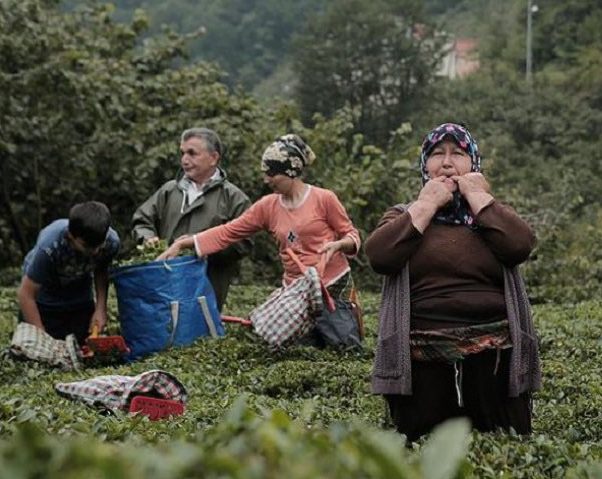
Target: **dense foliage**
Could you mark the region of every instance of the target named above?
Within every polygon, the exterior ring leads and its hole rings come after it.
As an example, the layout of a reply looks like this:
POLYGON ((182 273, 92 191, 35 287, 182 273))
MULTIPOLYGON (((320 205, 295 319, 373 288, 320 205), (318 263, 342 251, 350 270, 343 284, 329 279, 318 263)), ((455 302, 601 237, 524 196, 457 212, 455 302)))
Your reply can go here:
MULTIPOLYGON (((313 129, 304 128, 297 119, 294 108, 284 104, 266 112, 243 93, 231 93, 219 80, 220 72, 208 64, 183 65, 172 69, 174 60, 180 58, 186 39, 172 34, 139 42, 148 22, 140 12, 130 25, 116 23, 109 18, 110 7, 99 6, 61 14, 52 1, 27 0, 23 2, 3 2, 0 9, 0 86, 6 94, 0 108, 0 152, 2 175, 0 202, 0 258, 3 264, 17 264, 33 243, 40 228, 55 218, 65 216, 71 204, 84 198, 104 201, 114 213, 116 228, 124 239, 129 238, 130 218, 135 208, 163 182, 173 177, 177 170, 179 133, 188 126, 201 124, 217 129, 228 148, 223 164, 233 181, 256 200, 262 193, 258 164, 261 150, 277 135, 292 130, 304 135, 322 160, 312 179, 317 183, 336 190, 354 218, 366 218, 358 223, 361 229, 369 232, 382 210, 399 195, 399 176, 388 175, 379 190, 378 185, 388 162, 386 153, 370 146, 361 134, 354 134, 354 121, 349 111, 341 111, 331 119, 319 118, 313 129)), ((250 274, 275 278, 278 274, 273 248, 257 247, 250 274)), ((397 160, 393 170, 403 175, 409 161, 397 160)), ((257 243, 265 246, 265 238, 257 243)))
POLYGON ((400 438, 391 432, 385 432, 359 424, 349 426, 337 425, 327 429, 308 429, 302 421, 292 419, 282 410, 278 409, 260 417, 245 407, 240 399, 217 427, 198 434, 193 441, 176 440, 161 447, 122 447, 104 444, 96 440, 83 442, 72 439, 58 443, 35 428, 27 426, 19 427, 14 441, 0 443, 0 473, 17 474, 23 478, 34 478, 39 474, 48 479, 91 477, 105 477, 109 479, 154 479, 225 478, 256 479, 287 477, 294 479, 318 477, 341 478, 351 477, 386 478, 400 477, 434 479, 452 478, 463 462, 467 441, 467 425, 460 420, 440 427, 418 460, 413 457, 411 464, 400 438), (443 450, 445 454, 444 461, 439 458, 443 450), (453 448, 443 446, 451 441, 453 448))
MULTIPOLYGON (((388 427, 383 399, 368 392, 376 332, 377 294, 363 294, 367 337, 364 352, 339 352, 298 346, 275 355, 249 331, 237 325, 229 325, 225 339, 201 340, 188 348, 171 350, 119 368, 88 369, 81 372, 49 371, 36 365, 2 359, 0 370, 5 385, 0 394, 0 476, 19 469, 27 477, 52 477, 72 469, 72 478, 92 470, 104 475, 111 471, 132 470, 131 477, 252 477, 357 477, 453 477, 437 471, 420 474, 418 454, 434 468, 457 465, 454 458, 467 457, 457 477, 560 478, 573 468, 575 477, 595 479, 601 468, 595 462, 602 460, 602 390, 598 379, 602 371, 602 356, 599 339, 602 334, 602 303, 591 302, 572 307, 538 306, 535 311, 542 344, 544 388, 535 398, 534 435, 528 438, 504 434, 474 434, 466 454, 461 425, 451 430, 445 440, 431 440, 432 451, 422 444, 405 453, 400 436, 377 428, 388 427), (174 373, 186 386, 190 397, 185 415, 172 420, 151 423, 137 416, 104 416, 82 404, 63 399, 53 391, 54 384, 105 374, 135 374, 158 367, 174 373), (33 431, 30 426, 65 439, 59 442, 33 431)), ((267 295, 269 288, 234 287, 226 312, 242 316, 267 295)), ((16 312, 14 289, 0 289, 0 345, 8 345, 16 312)), ((114 303, 110 315, 115 318, 114 303)))
MULTIPOLYGON (((419 23, 425 14, 415 1, 331 2, 303 28, 294 8, 281 17, 284 26, 296 18, 297 47, 297 70, 308 77, 300 85, 319 86, 311 101, 330 101, 328 108, 301 102, 299 109, 293 104, 272 102, 268 109, 241 91, 231 92, 222 81, 222 71, 210 64, 186 62, 185 49, 197 35, 180 36, 168 31, 149 37, 147 16, 138 10, 126 25, 112 20, 110 6, 79 7, 64 14, 53 0, 4 1, 0 7, 0 86, 6 93, 0 105, 0 153, 2 173, 0 184, 0 261, 17 266, 42 226, 66 214, 71 203, 88 197, 107 202, 115 214, 115 225, 124 240, 129 238, 131 213, 153 190, 176 174, 178 137, 182 129, 194 125, 209 125, 220 133, 228 149, 223 165, 231 178, 254 200, 264 193, 256 165, 261 151, 277 135, 290 130, 304 135, 320 159, 309 174, 309 181, 335 190, 364 236, 373 228, 382 212, 393 203, 412 201, 420 185, 413 165, 421 135, 439 121, 452 120, 467 122, 480 143, 495 194, 517 207, 535 226, 540 245, 525 269, 536 301, 587 299, 601 290, 600 258, 595 244, 600 214, 601 173, 599 160, 602 106, 598 79, 602 77, 602 60, 595 47, 598 37, 583 9, 559 1, 535 15, 535 33, 549 30, 558 20, 588 27, 578 35, 552 35, 545 54, 534 51, 536 71, 531 85, 524 83, 518 29, 524 19, 519 0, 508 0, 506 8, 482 2, 424 6, 433 18, 435 10, 454 25, 453 11, 475 29, 482 54, 482 71, 462 81, 446 82, 431 77, 437 41, 433 39, 435 21, 419 23), (408 84, 387 83, 389 77, 412 79, 408 84), (344 86, 327 82, 350 77, 356 79, 344 86), (367 75, 351 76, 350 64, 367 75), (302 120, 312 115, 312 126, 303 125, 302 120), (591 229, 591 237, 578 234, 591 229)), ((245 261, 241 281, 276 280, 279 271, 270 239, 260 236, 253 257, 245 261)), ((364 286, 379 284, 361 255, 354 265, 364 286)), ((252 16, 279 10, 257 1, 257 9, 239 10, 252 16)), ((202 11, 210 18, 222 11, 217 3, 202 11)), ((127 3, 117 13, 136 8, 136 2, 127 3)), ((598 18, 599 8, 590 4, 592 18, 598 18)))
POLYGON ((425 100, 442 52, 442 36, 436 37, 433 24, 427 21, 420 8, 420 2, 380 0, 368 2, 360 0, 331 1, 325 13, 312 18, 302 35, 297 39, 294 51, 294 68, 297 75, 296 97, 304 119, 309 122, 315 113, 330 115, 347 105, 357 110, 356 129, 378 144, 386 144, 392 131, 409 118, 411 114, 428 104, 425 100))
POLYGON ((185 39, 171 34, 140 43, 138 39, 148 24, 141 13, 129 26, 110 21, 109 7, 101 6, 68 14, 59 13, 51 1, 7 1, 0 4, 0 88, 5 92, 0 109, 0 153, 2 176, 0 234, 2 262, 27 251, 33 242, 38 229, 51 219, 66 215, 70 205, 79 200, 92 198, 106 202, 114 213, 118 229, 128 224, 133 209, 162 182, 174 176, 178 165, 176 154, 181 130, 200 122, 221 131, 232 155, 242 162, 253 159, 254 146, 241 147, 252 139, 261 144, 262 136, 256 129, 258 124, 264 125, 252 101, 243 95, 232 95, 218 80, 219 72, 211 66, 199 64, 173 69, 169 65, 180 55, 185 39))
MULTIPOLYGON (((158 34, 165 26, 181 33, 190 33, 202 29, 204 35, 191 41, 188 47, 189 56, 195 60, 218 62, 227 75, 224 80, 231 86, 240 85, 248 89, 254 87, 275 71, 288 53, 290 41, 294 33, 302 30, 309 13, 320 11, 325 2, 318 0, 199 0, 192 2, 185 0, 117 0, 111 3, 116 5, 115 18, 128 23, 137 8, 143 8, 148 13, 151 23, 150 34, 158 34)), ((76 0, 66 0, 65 5, 71 9, 75 8, 83 2, 76 0)))

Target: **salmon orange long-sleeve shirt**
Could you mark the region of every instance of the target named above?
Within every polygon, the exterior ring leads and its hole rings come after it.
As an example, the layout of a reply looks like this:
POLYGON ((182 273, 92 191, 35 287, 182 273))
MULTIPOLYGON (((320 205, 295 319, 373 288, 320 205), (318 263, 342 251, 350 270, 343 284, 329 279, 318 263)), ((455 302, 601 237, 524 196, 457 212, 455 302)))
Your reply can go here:
MULTIPOLYGON (((283 280, 286 285, 302 274, 292 259, 284 251, 290 247, 305 266, 317 266, 323 255, 318 251, 325 243, 338 240, 348 236, 356 243, 356 254, 360 246, 360 236, 337 197, 332 191, 310 185, 300 205, 290 209, 284 205, 280 194, 270 194, 260 199, 235 220, 194 235, 195 249, 199 256, 212 254, 261 230, 269 231, 277 242, 284 271, 283 280)), ((346 255, 337 250, 321 274, 325 285, 330 285, 350 270, 346 255)))

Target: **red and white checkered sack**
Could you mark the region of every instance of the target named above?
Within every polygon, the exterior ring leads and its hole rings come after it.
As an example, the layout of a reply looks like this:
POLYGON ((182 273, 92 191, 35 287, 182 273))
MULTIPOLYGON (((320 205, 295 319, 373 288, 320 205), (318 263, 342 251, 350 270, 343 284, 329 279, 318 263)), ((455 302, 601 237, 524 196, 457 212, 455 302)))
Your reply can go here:
POLYGON ((107 375, 70 383, 57 383, 54 388, 59 394, 70 399, 80 401, 90 406, 106 410, 127 410, 132 399, 137 395, 142 395, 177 401, 185 403, 187 399, 186 389, 178 379, 170 373, 160 370, 150 370, 135 376, 107 375))
POLYGON ((298 260, 295 254, 289 248, 288 253, 297 263, 304 275, 289 284, 274 291, 265 302, 252 311, 249 316, 256 333, 271 345, 278 348, 286 346, 305 335, 315 327, 316 317, 322 310, 323 306, 322 286, 317 269, 313 267, 305 268, 298 260))
POLYGON ((73 334, 68 335, 64 340, 55 339, 43 330, 29 323, 24 322, 20 322, 17 326, 11 341, 9 352, 15 358, 35 361, 53 367, 59 367, 65 370, 76 370, 81 368, 81 359, 79 346, 73 334))

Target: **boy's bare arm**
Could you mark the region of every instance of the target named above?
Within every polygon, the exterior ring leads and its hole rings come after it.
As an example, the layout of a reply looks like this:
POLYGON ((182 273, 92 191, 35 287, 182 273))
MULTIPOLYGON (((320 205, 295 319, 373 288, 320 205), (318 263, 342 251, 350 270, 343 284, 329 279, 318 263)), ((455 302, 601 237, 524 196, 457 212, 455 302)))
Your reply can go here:
POLYGON ((45 331, 41 318, 38 307, 37 308, 36 298, 39 292, 41 285, 32 280, 25 274, 17 291, 17 295, 21 311, 26 322, 31 324, 45 331))
POLYGON ((90 323, 90 331, 92 331, 94 324, 96 324, 99 332, 102 331, 106 324, 107 318, 107 301, 109 278, 108 270, 104 268, 95 270, 94 275, 94 280, 96 300, 95 310, 90 323))

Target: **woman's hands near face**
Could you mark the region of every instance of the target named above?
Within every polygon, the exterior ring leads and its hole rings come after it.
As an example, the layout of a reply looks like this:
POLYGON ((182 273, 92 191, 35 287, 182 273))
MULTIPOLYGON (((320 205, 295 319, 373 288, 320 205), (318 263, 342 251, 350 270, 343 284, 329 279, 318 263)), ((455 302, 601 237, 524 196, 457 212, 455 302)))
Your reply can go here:
POLYGON ((477 214, 494 199, 490 192, 490 185, 481 173, 471 172, 465 174, 449 176, 442 175, 429 180, 422 188, 416 201, 408 207, 408 211, 412 218, 412 222, 418 231, 424 233, 437 211, 453 200, 453 191, 458 190, 468 202, 473 214, 477 214))
POLYGON ((461 176, 455 177, 460 192, 467 201, 474 215, 476 215, 485 207, 493 202, 494 198, 490 192, 490 185, 481 173, 473 172, 461 176))
POLYGON ((460 176, 455 176, 451 177, 457 184, 461 194, 468 199, 468 196, 473 193, 490 193, 490 185, 482 174, 477 172, 473 172, 460 176))
POLYGON ((453 196, 453 192, 456 188, 456 182, 451 178, 444 176, 439 176, 428 181, 421 190, 418 197, 418 201, 422 201, 433 205, 437 211, 452 200, 453 196))
POLYGON ((411 204, 408 208, 408 212, 412 219, 412 223, 419 232, 423 233, 430 223, 437 211, 448 203, 453 200, 453 193, 457 188, 457 184, 451 177, 445 176, 439 176, 428 181, 422 188, 416 201, 411 204))
POLYGON ((490 196, 490 185, 482 174, 477 172, 471 172, 466 174, 451 177, 441 176, 434 178, 425 184, 419 194, 418 201, 422 201, 431 205, 437 210, 443 207, 452 200, 454 191, 458 190, 469 202, 472 196, 483 196, 483 194, 490 196))

